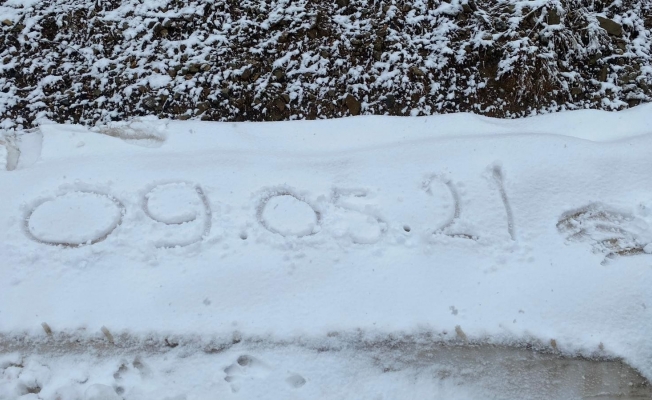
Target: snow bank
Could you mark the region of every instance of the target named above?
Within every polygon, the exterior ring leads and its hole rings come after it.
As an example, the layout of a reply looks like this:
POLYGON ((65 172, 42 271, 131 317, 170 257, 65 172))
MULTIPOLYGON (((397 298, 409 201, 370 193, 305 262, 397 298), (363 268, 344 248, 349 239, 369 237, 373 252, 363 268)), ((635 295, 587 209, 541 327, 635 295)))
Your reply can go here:
MULTIPOLYGON (((621 358, 652 379, 652 343, 649 339, 652 272, 650 260, 652 163, 651 110, 649 105, 618 113, 582 111, 513 121, 501 121, 465 115, 414 118, 362 117, 320 122, 246 123, 174 122, 150 119, 134 122, 143 138, 117 134, 131 129, 127 123, 90 131, 80 126, 46 125, 18 140, 21 158, 14 171, 0 171, 3 205, 0 209, 0 331, 6 340, 48 340, 41 323, 46 323, 53 336, 64 334, 79 341, 106 340, 117 346, 130 342, 165 341, 174 337, 226 341, 238 336, 253 343, 312 342, 318 348, 337 335, 345 346, 354 336, 373 343, 396 338, 447 343, 475 342, 522 346, 530 345, 561 354, 621 358), (156 147, 142 145, 156 136, 156 147)), ((301 382, 290 366, 278 382, 301 382)))
POLYGON ((149 114, 163 118, 231 121, 313 119, 362 114, 414 116, 451 112, 473 112, 491 116, 514 117, 556 111, 590 108, 608 110, 622 109, 652 100, 652 12, 652 5, 647 0, 624 0, 607 3, 590 0, 415 0, 370 1, 366 0, 336 0, 205 1, 69 0, 41 1, 6 1, 0 7, 0 128, 23 128, 35 125, 45 117, 61 123, 97 124, 149 114))

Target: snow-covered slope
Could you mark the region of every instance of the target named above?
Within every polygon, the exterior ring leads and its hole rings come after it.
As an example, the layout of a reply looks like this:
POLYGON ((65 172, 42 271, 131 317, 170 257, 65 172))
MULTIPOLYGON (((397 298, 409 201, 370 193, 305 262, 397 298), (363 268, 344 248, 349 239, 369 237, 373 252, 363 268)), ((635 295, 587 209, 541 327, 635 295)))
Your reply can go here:
POLYGON ((0 6, 0 127, 31 127, 44 117, 62 123, 94 124, 153 114, 162 118, 232 121, 310 119, 362 114, 407 116, 466 111, 498 117, 518 117, 544 112, 590 108, 610 110, 622 109, 652 100, 652 4, 647 0, 596 1, 592 0, 334 0, 249 0, 233 1, 195 0, 28 0, 5 0, 0 6))
MULTIPOLYGON (((173 374, 179 382, 173 394, 202 399, 212 389, 216 397, 252 398, 252 392, 240 391, 243 382, 272 373, 295 396, 317 397, 331 379, 348 380, 325 370, 372 372, 356 365, 373 349, 392 348, 391 343, 411 343, 415 346, 464 342, 533 347, 568 356, 620 357, 652 379, 651 305, 652 269, 652 173, 652 106, 615 113, 580 111, 513 121, 500 121, 467 114, 419 118, 361 117, 317 122, 255 123, 178 122, 142 120, 94 129, 68 125, 42 125, 40 130, 8 138, 21 152, 14 171, 0 171, 2 202, 0 214, 0 331, 4 350, 27 354, 42 346, 49 352, 122 349, 132 356, 111 357, 101 369, 83 356, 46 357, 0 361, 6 382, 23 382, 22 389, 10 385, 5 399, 28 387, 14 371, 19 365, 40 380, 41 398, 74 398, 93 384, 112 384, 110 369, 127 363, 122 376, 140 376, 142 386, 119 384, 126 399, 146 398, 149 389, 159 397, 170 355, 159 356, 160 348, 177 347, 174 357, 206 357, 188 349, 224 351, 235 343, 248 343, 246 357, 228 351, 202 385, 173 374), (348 348, 349 365, 324 354, 322 370, 300 371, 319 353, 286 350, 288 345, 317 349, 348 348), (147 353, 158 371, 146 387, 147 353), (61 375, 59 365, 67 365, 80 376, 61 375), (38 366, 47 365, 48 374, 38 373, 38 366)), ((364 391, 350 382, 358 398, 378 398, 375 390, 364 391)), ((421 386, 408 386, 411 374, 403 370, 401 391, 421 386)), ((262 398, 278 398, 286 395, 264 388, 262 398)), ((338 388, 329 398, 346 398, 338 388)), ((400 391, 380 398, 399 398, 400 391)), ((382 382, 381 376, 364 382, 382 382)))

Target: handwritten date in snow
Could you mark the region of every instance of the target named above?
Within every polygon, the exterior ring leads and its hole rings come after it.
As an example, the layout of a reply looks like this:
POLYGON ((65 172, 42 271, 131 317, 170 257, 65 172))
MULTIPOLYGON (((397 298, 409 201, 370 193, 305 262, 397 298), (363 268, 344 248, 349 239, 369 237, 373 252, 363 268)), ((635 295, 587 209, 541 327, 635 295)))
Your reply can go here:
MULTIPOLYGON (((125 217, 134 205, 128 206, 111 193, 88 187, 78 187, 35 202, 24 213, 24 232, 29 239, 45 245, 68 247, 78 247, 96 244, 123 231, 130 231, 152 243, 156 248, 172 248, 189 246, 209 238, 214 221, 211 203, 200 185, 187 182, 166 182, 144 187, 140 201, 140 217, 125 223, 125 217)), ((361 245, 379 243, 392 227, 409 233, 418 227, 421 232, 477 241, 479 236, 465 224, 457 224, 464 212, 457 188, 450 179, 437 175, 430 175, 421 183, 421 193, 434 198, 433 190, 446 196, 445 211, 427 221, 419 221, 423 226, 415 226, 404 221, 391 221, 370 201, 373 196, 365 189, 335 188, 325 197, 329 207, 316 203, 290 187, 280 187, 264 190, 255 201, 255 223, 271 233, 289 238, 300 238, 321 235, 329 235, 361 245)), ((556 227, 570 241, 590 242, 596 252, 604 253, 609 257, 645 253, 652 249, 646 236, 647 226, 633 216, 617 212, 598 204, 592 204, 581 209, 563 213, 556 227)), ((504 184, 503 171, 498 165, 490 169, 490 177, 504 207, 502 218, 509 238, 517 240, 513 213, 504 184)), ((238 236, 244 241, 249 237, 243 230, 238 236)), ((412 206, 406 202, 405 207, 412 206)))
MULTIPOLYGON (((334 188, 328 196, 329 207, 321 207, 289 186, 267 190, 258 198, 255 213, 255 222, 271 233, 287 237, 299 238, 323 234, 323 225, 328 225, 330 234, 339 238, 346 238, 355 244, 373 244, 379 242, 388 231, 391 224, 397 224, 407 234, 415 228, 400 221, 388 221, 377 208, 366 202, 369 192, 365 189, 334 188)), ((26 211, 24 217, 24 232, 29 239, 45 245, 72 247, 93 245, 130 228, 125 226, 125 215, 131 210, 111 193, 88 187, 60 192, 56 195, 33 203, 26 211)), ((200 242, 210 235, 213 222, 213 213, 210 202, 199 184, 184 182, 158 183, 146 188, 139 204, 144 217, 127 225, 141 225, 141 237, 145 237, 159 248, 185 247, 200 242)), ((447 215, 433 226, 420 227, 435 235, 444 235, 473 240, 478 237, 470 233, 456 230, 455 226, 462 213, 460 197, 452 181, 432 174, 421 183, 422 193, 432 196, 434 185, 448 193, 447 215)), ((493 176, 507 213, 507 227, 511 238, 515 239, 513 219, 502 180, 502 171, 496 166, 493 170, 493 176)), ((247 233, 241 233, 240 238, 246 241, 247 233)))

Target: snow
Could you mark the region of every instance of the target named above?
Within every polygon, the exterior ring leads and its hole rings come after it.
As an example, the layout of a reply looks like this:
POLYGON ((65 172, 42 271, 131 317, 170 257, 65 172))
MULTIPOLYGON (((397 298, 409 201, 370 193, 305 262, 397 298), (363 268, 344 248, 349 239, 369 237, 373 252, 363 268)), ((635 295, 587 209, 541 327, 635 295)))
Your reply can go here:
POLYGON ((459 345, 466 342, 500 347, 533 345, 559 355, 622 358, 648 379, 652 378, 651 299, 652 265, 648 256, 652 235, 651 196, 652 105, 645 105, 621 112, 576 111, 510 121, 487 119, 468 114, 409 118, 356 117, 337 120, 270 123, 224 123, 146 119, 89 130, 75 125, 42 124, 39 130, 17 135, 20 154, 15 170, 0 171, 3 205, 0 210, 0 399, 31 398, 30 388, 40 387, 40 398, 112 399, 103 384, 125 399, 286 398, 403 398, 400 393, 438 398, 537 398, 536 384, 517 393, 510 389, 500 369, 474 367, 460 355, 451 373, 440 372, 445 359, 428 360, 426 369, 415 370, 414 361, 441 344, 459 345), (402 343, 403 356, 386 352, 394 342, 402 343))
POLYGON ((7 170, 8 159, 8 155, 7 146, 5 141, 0 141, 0 169, 4 169, 7 170))
POLYGON ((263 226, 270 231, 285 236, 295 236, 300 237, 309 235, 316 233, 315 228, 318 222, 318 213, 304 201, 288 192, 272 192, 262 204, 259 209, 260 221, 263 226))
POLYGON ((7 129, 31 126, 39 116, 88 124, 104 123, 128 116, 150 114, 199 119, 238 120, 245 111, 248 119, 296 119, 344 115, 350 112, 341 102, 351 94, 362 104, 361 113, 423 115, 470 110, 508 117, 590 107, 606 109, 624 108, 650 99, 650 56, 649 1, 614 2, 608 7, 576 1, 542 0, 530 1, 512 0, 465 2, 421 1, 383 5, 356 0, 345 6, 326 2, 323 6, 305 0, 241 1, 231 7, 218 2, 125 1, 106 7, 83 1, 28 1, 3 2, 0 11, 5 46, 0 53, 0 126, 7 129), (602 15, 625 25, 622 37, 611 36, 599 25, 596 15, 602 15), (546 23, 554 8, 560 19, 559 24, 546 23), (284 103, 276 114, 272 104, 277 100, 284 103), (247 98, 252 107, 245 108, 238 100, 247 98), (29 76, 28 80, 17 78, 17 70, 29 76), (80 32, 95 31, 92 40, 80 32))
POLYGON ((86 399, 91 400, 120 400, 120 397, 115 391, 112 387, 106 385, 98 384, 91 385, 86 391, 85 394, 86 399))
POLYGON ((74 245, 88 244, 102 240, 112 232, 122 222, 122 204, 108 197, 92 192, 91 193, 76 191, 67 193, 55 198, 46 200, 32 207, 32 212, 26 217, 28 234, 37 241, 49 244, 74 245))
POLYGON ((198 216, 196 209, 201 207, 201 202, 192 188, 186 185, 177 183, 157 186, 150 191, 146 196, 145 209, 149 217, 153 219, 169 225, 187 223, 195 220, 198 216))

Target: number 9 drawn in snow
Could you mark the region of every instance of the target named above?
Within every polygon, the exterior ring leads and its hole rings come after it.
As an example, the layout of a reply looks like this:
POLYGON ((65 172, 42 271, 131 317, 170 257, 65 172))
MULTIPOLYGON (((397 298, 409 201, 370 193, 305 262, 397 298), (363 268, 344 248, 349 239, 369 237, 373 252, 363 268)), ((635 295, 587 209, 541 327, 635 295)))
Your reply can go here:
POLYGON ((200 185, 184 182, 170 182, 153 185, 143 196, 142 207, 143 211, 154 223, 151 235, 159 238, 154 240, 155 247, 162 248, 184 247, 198 242, 209 235, 212 225, 212 212, 209 201, 200 185))

